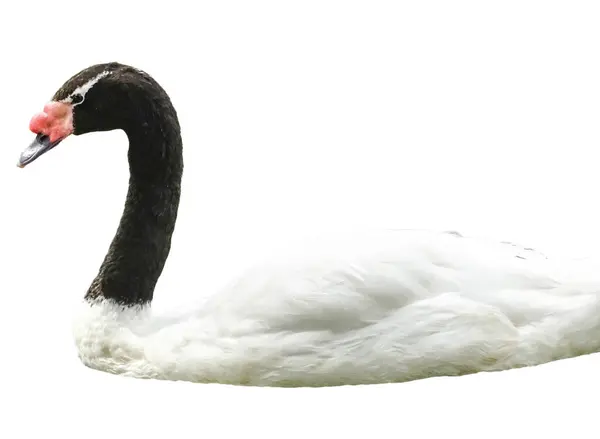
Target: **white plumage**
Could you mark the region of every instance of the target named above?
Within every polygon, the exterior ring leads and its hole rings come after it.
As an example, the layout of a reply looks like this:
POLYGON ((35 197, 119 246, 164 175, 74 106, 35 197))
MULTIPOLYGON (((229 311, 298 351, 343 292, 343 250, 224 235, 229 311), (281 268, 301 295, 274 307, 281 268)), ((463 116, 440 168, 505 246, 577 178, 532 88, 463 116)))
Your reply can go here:
POLYGON ((455 375, 535 365, 600 350, 600 277, 581 263, 553 262, 537 252, 506 243, 494 243, 450 233, 404 230, 342 235, 313 241, 246 272, 197 310, 174 316, 154 316, 149 308, 120 308, 106 300, 84 305, 73 330, 82 362, 93 368, 134 377, 267 386, 311 386, 395 382, 445 375, 455 375))

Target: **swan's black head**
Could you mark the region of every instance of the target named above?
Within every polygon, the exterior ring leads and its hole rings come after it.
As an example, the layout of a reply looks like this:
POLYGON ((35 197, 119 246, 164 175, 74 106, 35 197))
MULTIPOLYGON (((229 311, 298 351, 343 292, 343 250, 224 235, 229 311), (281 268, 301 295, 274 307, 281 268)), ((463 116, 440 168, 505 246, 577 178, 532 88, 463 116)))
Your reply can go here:
POLYGON ((44 110, 32 117, 29 129, 36 134, 35 140, 21 155, 18 166, 23 167, 53 148, 70 135, 79 135, 91 132, 121 129, 128 134, 158 123, 158 116, 163 119, 173 113, 172 123, 177 123, 177 119, 168 97, 158 83, 145 72, 129 66, 114 62, 91 66, 78 73, 65 82, 54 95, 51 101, 45 105, 44 110))

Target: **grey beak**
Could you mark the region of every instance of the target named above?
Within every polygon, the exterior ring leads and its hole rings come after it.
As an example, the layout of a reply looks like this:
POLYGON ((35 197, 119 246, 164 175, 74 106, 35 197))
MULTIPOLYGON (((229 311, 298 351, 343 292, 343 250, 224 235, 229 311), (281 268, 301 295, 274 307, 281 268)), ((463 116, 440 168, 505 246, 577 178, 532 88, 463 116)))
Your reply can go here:
POLYGON ((36 160, 36 159, 56 146, 63 140, 61 139, 51 143, 49 136, 38 134, 30 146, 25 149, 21 154, 17 166, 22 168, 36 160))

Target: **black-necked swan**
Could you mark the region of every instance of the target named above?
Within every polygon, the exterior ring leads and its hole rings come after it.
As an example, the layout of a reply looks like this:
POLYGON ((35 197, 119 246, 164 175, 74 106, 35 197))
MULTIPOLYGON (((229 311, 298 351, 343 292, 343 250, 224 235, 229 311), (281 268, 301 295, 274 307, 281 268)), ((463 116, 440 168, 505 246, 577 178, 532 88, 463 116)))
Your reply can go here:
POLYGON ((451 233, 407 230, 368 232, 322 240, 308 250, 278 256, 247 271, 199 309, 183 316, 162 320, 152 315, 150 306, 156 284, 168 256, 178 210, 183 169, 182 142, 177 114, 166 92, 150 75, 136 68, 118 63, 105 63, 86 68, 69 79, 38 114, 31 119, 30 129, 38 136, 22 154, 17 164, 26 166, 71 135, 121 129, 128 135, 130 180, 124 211, 117 231, 104 260, 83 301, 83 311, 73 331, 81 362, 91 368, 132 377, 263 386, 318 386, 402 382, 436 376, 450 376, 531 366, 600 350, 600 279, 591 271, 567 269, 532 251, 503 243, 492 243, 451 233))

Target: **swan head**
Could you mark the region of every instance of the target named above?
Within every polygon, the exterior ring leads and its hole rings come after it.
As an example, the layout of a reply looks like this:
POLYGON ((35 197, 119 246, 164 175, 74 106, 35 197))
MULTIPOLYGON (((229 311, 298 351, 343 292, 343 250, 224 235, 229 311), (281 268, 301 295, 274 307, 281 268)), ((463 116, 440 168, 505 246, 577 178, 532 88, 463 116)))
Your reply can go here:
POLYGON ((24 167, 55 147, 67 137, 92 132, 120 129, 127 131, 130 125, 140 125, 140 119, 146 120, 152 116, 153 104, 153 94, 148 90, 158 86, 146 73, 138 69, 118 63, 117 62, 93 65, 79 72, 64 83, 56 92, 51 101, 44 106, 43 110, 32 117, 29 128, 36 136, 31 145, 22 152, 18 162, 18 167, 24 167))

